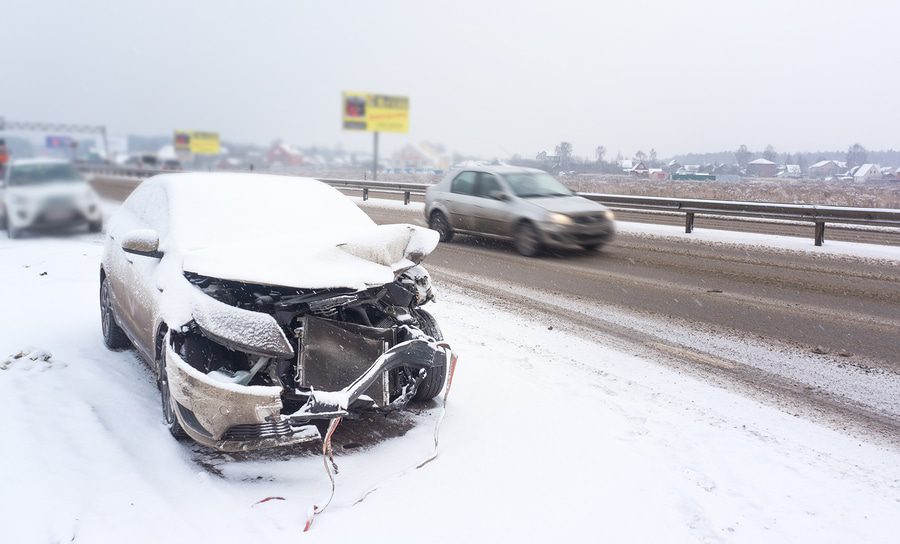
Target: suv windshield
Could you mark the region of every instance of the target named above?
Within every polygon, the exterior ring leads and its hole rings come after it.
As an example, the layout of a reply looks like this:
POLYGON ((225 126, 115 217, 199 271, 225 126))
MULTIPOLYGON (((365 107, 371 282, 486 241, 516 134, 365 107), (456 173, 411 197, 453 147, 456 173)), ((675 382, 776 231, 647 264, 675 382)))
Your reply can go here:
POLYGON ((535 197, 572 196, 572 192, 549 174, 548 173, 524 173, 508 174, 504 176, 511 187, 516 196, 524 198, 535 197))
POLYGON ((69 163, 44 163, 40 164, 15 165, 11 168, 9 183, 10 186, 18 186, 35 185, 56 182, 79 182, 83 180, 81 176, 69 163))

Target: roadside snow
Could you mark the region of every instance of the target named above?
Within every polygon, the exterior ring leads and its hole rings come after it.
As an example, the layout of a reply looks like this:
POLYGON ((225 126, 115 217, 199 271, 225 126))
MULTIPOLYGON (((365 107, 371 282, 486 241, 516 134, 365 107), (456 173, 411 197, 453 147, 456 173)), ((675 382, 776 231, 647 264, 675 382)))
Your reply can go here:
POLYGON ((77 236, 64 239, 0 240, 0 357, 39 350, 53 353, 41 373, 13 364, 0 372, 0 432, 5 447, 0 472, 0 542, 338 542, 407 539, 435 542, 490 541, 773 542, 895 542, 900 526, 900 452, 857 440, 651 363, 556 330, 457 291, 438 288, 438 303, 431 308, 460 360, 442 432, 440 457, 418 470, 413 467, 430 454, 437 409, 361 422, 344 422, 336 435, 337 495, 310 533, 301 533, 307 508, 327 495, 328 481, 315 447, 246 455, 224 455, 173 440, 162 426, 158 395, 151 374, 132 352, 109 353, 101 343, 97 302, 100 237, 77 236), (254 505, 266 497, 285 497, 254 505))

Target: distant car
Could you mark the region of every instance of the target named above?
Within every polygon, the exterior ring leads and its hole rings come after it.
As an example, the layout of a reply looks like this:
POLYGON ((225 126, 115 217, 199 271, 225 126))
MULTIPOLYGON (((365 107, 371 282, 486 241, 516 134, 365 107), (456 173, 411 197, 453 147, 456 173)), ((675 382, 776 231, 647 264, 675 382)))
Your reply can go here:
POLYGON ((90 232, 101 232, 103 223, 98 195, 70 162, 64 160, 39 158, 35 159, 17 159, 9 162, 0 187, 0 208, 3 212, 0 222, 6 229, 10 238, 17 238, 26 229, 49 229, 87 225, 90 232))
POLYGON ((374 411, 394 411, 415 400, 430 400, 442 390, 446 379, 449 353, 435 319, 421 307, 433 299, 430 277, 419 264, 439 242, 436 232, 413 225, 378 225, 338 190, 310 178, 232 173, 185 173, 157 175, 143 182, 110 219, 100 272, 100 307, 103 339, 111 350, 133 345, 156 373, 165 423, 174 436, 186 435, 204 445, 226 451, 246 450, 317 440, 333 419, 374 411), (264 213, 258 213, 258 203, 265 203, 264 213))
POLYGON ((456 232, 491 235, 511 238, 518 252, 526 256, 535 256, 546 246, 577 246, 589 250, 596 250, 612 239, 615 233, 614 218, 612 211, 600 204, 577 195, 547 173, 536 169, 496 165, 454 170, 441 181, 427 189, 425 215, 429 226, 440 234, 441 241, 450 241, 456 232))
POLYGON ((176 159, 166 159, 162 161, 161 166, 160 166, 162 170, 174 171, 178 171, 182 170, 182 166, 180 162, 176 159))

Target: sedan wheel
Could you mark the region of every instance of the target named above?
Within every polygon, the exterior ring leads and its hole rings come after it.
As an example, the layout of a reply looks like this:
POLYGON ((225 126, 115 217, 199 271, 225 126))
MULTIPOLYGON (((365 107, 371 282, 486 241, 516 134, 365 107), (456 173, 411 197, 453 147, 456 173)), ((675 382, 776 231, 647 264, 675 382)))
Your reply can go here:
POLYGON ((163 416, 165 424, 171 434, 176 438, 188 437, 178 420, 175 411, 175 401, 171 395, 165 362, 165 351, 160 352, 158 386, 160 391, 163 416))
POLYGON ((541 240, 536 228, 530 223, 523 223, 517 227, 514 236, 514 244, 517 250, 521 255, 529 257, 537 255, 541 249, 541 240))
POLYGON ((439 233, 441 242, 450 242, 452 239, 454 234, 448 220, 442 212, 437 211, 433 212, 429 220, 429 228, 438 232, 439 233))
POLYGON ((102 331, 104 342, 107 348, 113 350, 117 350, 130 347, 130 342, 124 332, 117 324, 112 310, 109 292, 109 282, 108 278, 104 277, 101 284, 100 291, 100 301, 101 323, 102 331))

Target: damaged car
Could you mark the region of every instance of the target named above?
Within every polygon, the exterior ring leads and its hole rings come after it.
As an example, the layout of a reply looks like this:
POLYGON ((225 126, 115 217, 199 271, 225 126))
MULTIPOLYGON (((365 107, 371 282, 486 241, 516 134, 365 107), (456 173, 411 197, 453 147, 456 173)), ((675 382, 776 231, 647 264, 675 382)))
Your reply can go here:
POLYGON ((339 191, 314 179, 253 174, 189 173, 159 175, 142 182, 109 221, 101 266, 99 295, 103 340, 109 349, 133 348, 155 370, 165 424, 175 437, 187 436, 204 445, 228 452, 286 445, 321 439, 333 419, 358 417, 366 412, 403 409, 409 402, 431 400, 443 390, 452 355, 434 318, 422 307, 434 299, 430 277, 420 263, 437 246, 439 235, 430 229, 406 224, 378 225, 339 191))

